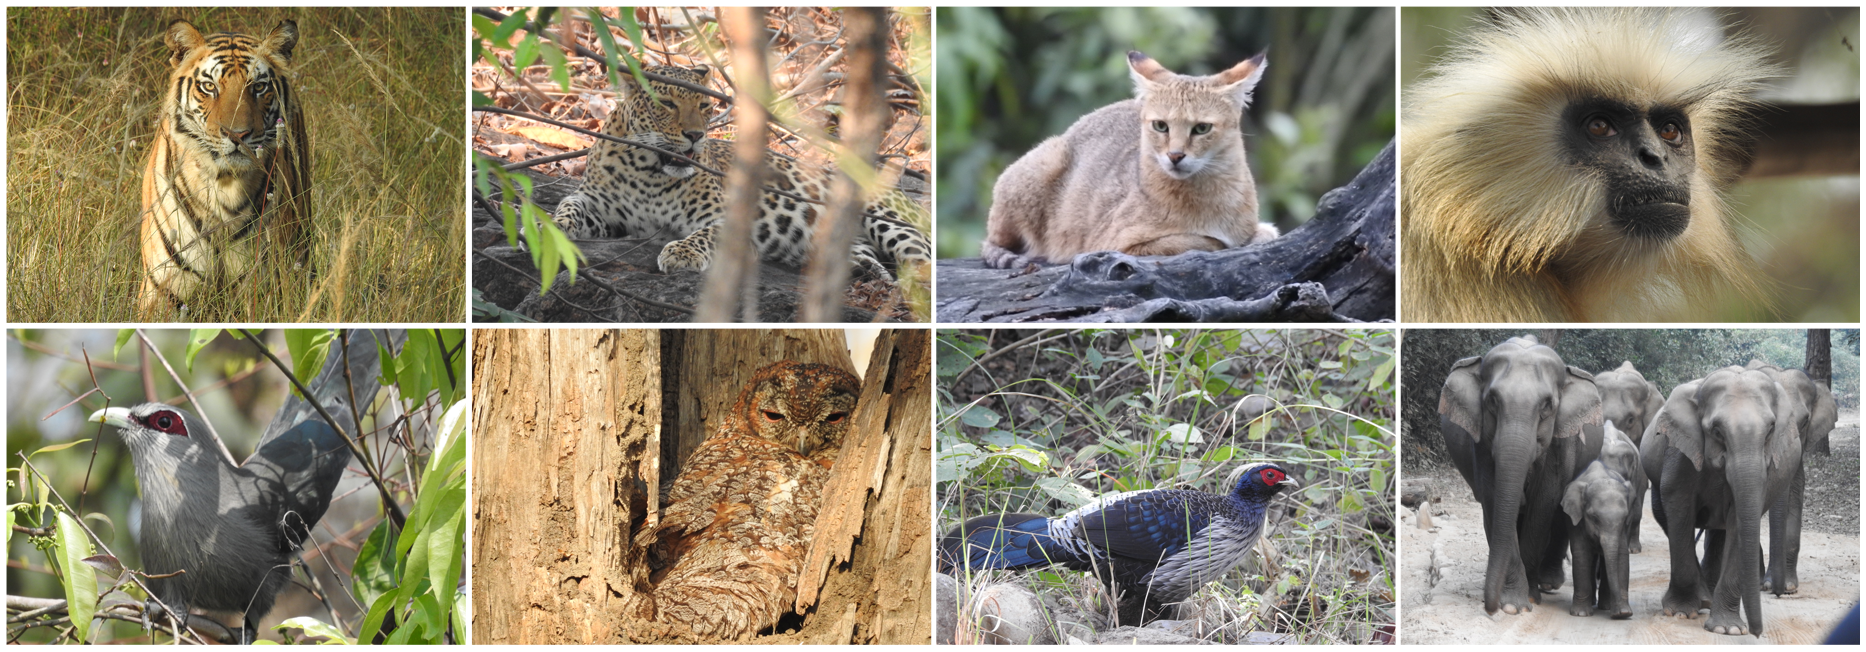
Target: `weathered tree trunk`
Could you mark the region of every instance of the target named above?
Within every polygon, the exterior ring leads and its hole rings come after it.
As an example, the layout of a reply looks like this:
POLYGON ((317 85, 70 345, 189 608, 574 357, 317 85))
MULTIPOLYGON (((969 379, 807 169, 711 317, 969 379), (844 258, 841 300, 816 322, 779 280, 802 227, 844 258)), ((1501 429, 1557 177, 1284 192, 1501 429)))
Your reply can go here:
POLYGON ((846 443, 826 490, 815 537, 798 586, 798 609, 816 604, 817 613, 793 642, 825 644, 927 644, 931 642, 932 558, 931 508, 932 500, 931 384, 930 332, 926 330, 890 330, 878 337, 869 366, 855 426, 861 437, 846 443))
POLYGON ((640 521, 642 511, 656 509, 661 409, 660 350, 656 331, 481 329, 474 334, 473 594, 476 644, 581 644, 613 642, 619 638, 623 621, 643 600, 634 587, 645 584, 648 566, 626 537, 631 522, 640 521))
MULTIPOLYGON (((1808 329, 1806 341, 1804 361, 1804 371, 1817 385, 1831 393, 1832 384, 1831 357, 1831 332, 1827 329, 1808 329)), ((1822 455, 1830 455, 1829 438, 1822 438, 1810 452, 1822 455)))
POLYGON ((764 9, 755 7, 722 8, 721 22, 730 37, 737 84, 734 118, 740 133, 748 136, 735 141, 735 164, 726 173, 726 192, 730 199, 716 240, 717 254, 713 259, 713 268, 707 275, 693 321, 704 323, 731 322, 735 317, 748 322, 757 321, 757 288, 759 257, 752 244, 754 224, 759 215, 766 173, 764 162, 767 153, 763 135, 766 129, 770 79, 765 57, 766 30, 764 9))

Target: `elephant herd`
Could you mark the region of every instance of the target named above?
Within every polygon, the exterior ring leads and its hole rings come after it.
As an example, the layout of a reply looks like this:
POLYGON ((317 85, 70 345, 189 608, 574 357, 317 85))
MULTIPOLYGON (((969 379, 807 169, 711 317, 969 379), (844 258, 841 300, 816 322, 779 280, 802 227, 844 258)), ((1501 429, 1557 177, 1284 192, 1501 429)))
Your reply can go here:
POLYGON ((1722 368, 1663 394, 1629 363, 1596 375, 1565 364, 1553 349, 1528 336, 1509 339, 1483 355, 1454 362, 1440 394, 1440 429, 1450 456, 1482 507, 1488 554, 1483 591, 1485 612, 1520 613, 1563 584, 1563 557, 1572 556, 1573 616, 1589 616, 1599 609, 1618 619, 1631 617, 1628 555, 1639 551, 1638 529, 1646 494, 1669 545, 1671 575, 1662 603, 1663 613, 1690 619, 1708 608, 1705 629, 1720 634, 1763 634, 1759 593, 1795 593, 1805 475, 1801 457, 1824 441, 1838 418, 1832 394, 1798 370, 1786 370, 1759 362, 1722 368), (1767 572, 1761 566, 1760 522, 1765 511, 1770 519, 1767 572), (1700 560, 1696 543, 1701 532, 1705 546, 1700 560))

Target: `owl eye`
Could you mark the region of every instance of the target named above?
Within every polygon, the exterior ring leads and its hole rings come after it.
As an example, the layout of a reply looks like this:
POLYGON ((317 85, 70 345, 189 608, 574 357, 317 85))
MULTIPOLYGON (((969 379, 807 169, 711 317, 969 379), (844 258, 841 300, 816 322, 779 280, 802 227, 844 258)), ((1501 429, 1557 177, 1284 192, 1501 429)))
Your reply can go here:
POLYGON ((845 412, 837 412, 829 414, 825 419, 825 422, 832 423, 838 423, 845 419, 849 414, 845 412))
POLYGON ((770 421, 781 421, 786 417, 781 413, 770 411, 762 411, 763 415, 770 421))

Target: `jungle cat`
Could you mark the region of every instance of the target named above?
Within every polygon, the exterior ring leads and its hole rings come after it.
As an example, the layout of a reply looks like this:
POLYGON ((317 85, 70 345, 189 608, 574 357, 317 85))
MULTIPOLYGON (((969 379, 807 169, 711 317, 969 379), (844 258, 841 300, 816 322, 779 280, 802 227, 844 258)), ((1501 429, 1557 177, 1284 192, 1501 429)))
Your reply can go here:
POLYGON ((1279 236, 1276 227, 1258 221, 1258 201, 1239 123, 1266 66, 1264 53, 1208 77, 1175 74, 1140 52, 1130 51, 1128 63, 1137 98, 1114 103, 1081 118, 1062 135, 1045 140, 1006 169, 995 184, 982 255, 988 266, 1011 269, 1035 262, 1064 262, 1078 253, 1113 250, 1133 255, 1173 255, 1193 250, 1211 251, 1267 241, 1279 236))
MULTIPOLYGON (((572 238, 639 237, 665 231, 677 239, 665 245, 656 260, 662 272, 708 269, 714 257, 714 241, 726 208, 723 178, 700 171, 692 163, 651 150, 600 139, 592 147, 584 186, 557 205, 553 221, 572 238)), ((721 172, 733 165, 733 144, 706 136, 715 105, 710 97, 686 87, 650 80, 651 94, 631 80, 623 82, 617 106, 604 123, 602 133, 668 150, 721 172)), ((882 263, 923 266, 930 262, 928 240, 913 223, 925 223, 927 211, 903 193, 891 189, 867 201, 861 233, 850 249, 857 274, 895 282, 891 268, 882 263)), ((754 245, 762 259, 802 267, 809 252, 814 224, 825 206, 767 192, 754 228, 754 245)), ((772 154, 766 158, 768 186, 820 201, 828 200, 833 175, 829 170, 772 154)), ((662 65, 646 68, 647 73, 704 86, 711 67, 662 65)))

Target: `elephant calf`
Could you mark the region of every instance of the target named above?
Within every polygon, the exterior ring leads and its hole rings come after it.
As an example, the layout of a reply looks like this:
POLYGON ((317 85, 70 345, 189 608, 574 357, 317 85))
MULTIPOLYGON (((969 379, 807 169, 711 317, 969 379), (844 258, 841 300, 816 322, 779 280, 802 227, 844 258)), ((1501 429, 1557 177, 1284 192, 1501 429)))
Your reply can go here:
POLYGON ((1629 527, 1636 537, 1640 508, 1637 491, 1630 480, 1596 459, 1565 490, 1560 506, 1577 528, 1570 536, 1573 571, 1573 602, 1569 613, 1576 616, 1591 616, 1595 607, 1608 612, 1615 619, 1631 618, 1632 613, 1627 592, 1630 573, 1628 544, 1629 527))

